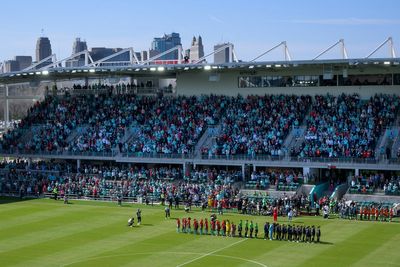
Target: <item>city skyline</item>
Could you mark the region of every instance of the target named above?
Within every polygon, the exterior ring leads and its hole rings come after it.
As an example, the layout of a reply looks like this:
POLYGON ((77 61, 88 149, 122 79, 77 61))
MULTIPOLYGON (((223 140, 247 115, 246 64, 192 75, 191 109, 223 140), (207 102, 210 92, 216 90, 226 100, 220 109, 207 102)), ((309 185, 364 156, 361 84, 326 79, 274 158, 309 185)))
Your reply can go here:
MULTIPOLYGON (((345 1, 325 2, 313 0, 299 2, 295 1, 286 1, 279 3, 264 1, 237 2, 221 1, 214 3, 210 1, 202 1, 200 9, 190 9, 190 3, 198 3, 193 1, 178 1, 172 4, 159 1, 148 3, 144 1, 129 2, 119 1, 115 3, 88 1, 80 2, 74 1, 55 3, 48 1, 34 2, 23 0, 3 3, 4 21, 17 21, 9 27, 3 27, 0 31, 1 39, 9 41, 0 43, 0 61, 8 60, 17 55, 35 55, 35 41, 41 36, 47 36, 51 41, 53 53, 57 54, 58 59, 65 58, 71 54, 71 45, 77 36, 87 41, 88 47, 132 47, 137 51, 148 50, 154 37, 174 32, 180 33, 184 50, 190 47, 192 38, 199 35, 203 37, 204 51, 207 55, 216 44, 230 42, 234 44, 238 58, 246 61, 254 58, 282 41, 286 40, 293 59, 310 59, 343 37, 350 58, 362 58, 374 49, 389 36, 393 37, 396 50, 399 50, 400 34, 400 23, 396 11, 400 5, 398 1, 387 0, 378 2, 372 1, 363 1, 360 7, 356 1, 350 2, 345 1), (85 12, 85 17, 80 20, 72 16, 78 6, 83 10, 90 10, 96 2, 96 12, 85 12), (99 18, 103 15, 112 19, 103 20, 99 18), (153 10, 139 13, 138 10, 153 10), (38 12, 44 15, 37 16, 38 12)), ((282 49, 277 49, 259 60, 283 60, 282 49)), ((325 58, 340 58, 339 49, 333 49, 325 58)), ((387 49, 383 48, 375 56, 388 56, 387 49)))

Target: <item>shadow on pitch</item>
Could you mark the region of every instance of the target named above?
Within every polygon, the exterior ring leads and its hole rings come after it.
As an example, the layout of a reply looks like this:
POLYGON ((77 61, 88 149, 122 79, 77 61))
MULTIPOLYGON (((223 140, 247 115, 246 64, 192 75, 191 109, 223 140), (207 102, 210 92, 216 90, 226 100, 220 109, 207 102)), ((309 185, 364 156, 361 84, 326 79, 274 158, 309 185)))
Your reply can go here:
POLYGON ((25 197, 21 198, 19 197, 5 196, 1 196, 0 199, 0 205, 3 204, 7 204, 11 203, 27 201, 37 199, 35 198, 31 198, 25 197))
POLYGON ((326 245, 333 245, 333 243, 331 242, 324 241, 320 241, 319 244, 326 245))

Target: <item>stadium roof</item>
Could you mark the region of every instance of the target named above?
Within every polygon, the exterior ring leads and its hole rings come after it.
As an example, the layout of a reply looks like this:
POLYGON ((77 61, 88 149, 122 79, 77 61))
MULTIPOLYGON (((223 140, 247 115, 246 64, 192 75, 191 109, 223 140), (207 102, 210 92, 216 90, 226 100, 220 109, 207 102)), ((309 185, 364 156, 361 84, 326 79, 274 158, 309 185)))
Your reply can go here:
MULTIPOLYGON (((136 53, 132 47, 123 49, 113 54, 100 59, 96 61, 93 60, 89 51, 87 50, 74 54, 61 60, 57 60, 55 53, 49 56, 21 71, 0 74, 0 83, 14 83, 34 80, 63 79, 67 79, 91 76, 98 77, 112 75, 128 76, 147 75, 154 76, 156 72, 160 76, 176 75, 176 73, 186 71, 208 70, 221 71, 232 69, 236 70, 240 69, 291 68, 313 65, 313 66, 324 65, 353 66, 374 64, 372 65, 398 66, 400 63, 400 58, 397 58, 394 47, 392 37, 388 37, 365 57, 357 59, 348 59, 348 55, 343 38, 339 40, 321 52, 311 60, 303 60, 293 61, 288 49, 287 42, 283 41, 262 53, 250 61, 238 61, 233 45, 234 44, 228 43, 195 61, 188 64, 182 64, 183 47, 179 45, 143 61, 138 60, 136 53), (229 60, 236 62, 221 64, 211 64, 205 63, 206 58, 228 48, 229 60), (255 61, 279 47, 283 47, 284 57, 284 61, 255 61), (319 60, 320 57, 339 45, 342 59, 319 60), (386 44, 389 48, 389 58, 370 58, 386 44), (179 57, 171 62, 159 61, 162 56, 176 51, 179 57), (81 62, 82 67, 67 67, 67 62, 74 59, 78 59, 84 62, 81 62), (127 61, 113 61, 118 56, 123 54, 128 55, 127 61)), ((0 66, 4 71, 4 64, 0 66)))
POLYGON ((77 67, 56 67, 43 70, 32 70, 22 71, 0 74, 0 83, 7 84, 11 83, 26 82, 34 80, 39 80, 76 79, 84 77, 121 76, 173 76, 177 73, 189 71, 215 71, 222 72, 232 70, 266 69, 291 68, 295 68, 311 66, 321 66, 328 65, 342 67, 346 66, 355 68, 369 66, 380 66, 385 68, 390 67, 394 67, 400 71, 400 58, 361 58, 359 59, 340 59, 318 60, 282 61, 239 62, 220 64, 181 64, 159 65, 142 65, 136 64, 121 66, 99 66, 77 67))

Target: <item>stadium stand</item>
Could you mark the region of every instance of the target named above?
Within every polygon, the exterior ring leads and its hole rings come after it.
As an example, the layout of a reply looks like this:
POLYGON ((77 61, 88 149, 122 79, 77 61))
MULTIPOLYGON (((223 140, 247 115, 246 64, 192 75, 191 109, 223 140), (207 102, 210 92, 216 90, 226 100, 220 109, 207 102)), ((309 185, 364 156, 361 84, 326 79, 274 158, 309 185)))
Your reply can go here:
POLYGON ((298 126, 301 122, 307 108, 311 102, 311 96, 302 96, 266 95, 264 96, 248 96, 247 98, 237 97, 226 108, 226 113, 222 120, 222 125, 221 134, 217 137, 215 145, 208 152, 209 155, 223 155, 227 156, 239 154, 245 154, 252 157, 256 154, 262 154, 274 156, 279 156, 283 155, 282 146, 284 139, 293 126, 298 126))
POLYGON ((393 123, 396 117, 399 105, 399 97, 392 95, 376 95, 371 97, 369 101, 361 101, 358 95, 345 95, 343 94, 338 97, 330 96, 316 96, 307 123, 307 131, 305 137, 305 141, 299 150, 292 153, 300 157, 324 157, 335 158, 344 157, 367 158, 375 158, 374 154, 376 143, 385 128, 393 123))

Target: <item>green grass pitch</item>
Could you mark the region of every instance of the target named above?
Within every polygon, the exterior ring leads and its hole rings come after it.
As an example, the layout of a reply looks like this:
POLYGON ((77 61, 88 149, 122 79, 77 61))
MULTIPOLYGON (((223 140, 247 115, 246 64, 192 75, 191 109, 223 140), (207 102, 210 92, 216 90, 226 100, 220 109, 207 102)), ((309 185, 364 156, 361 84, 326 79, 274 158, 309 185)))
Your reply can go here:
MULTIPOLYGON (((142 212, 142 225, 131 228, 127 226, 127 221, 135 212, 138 205, 124 204, 121 208, 114 203, 86 201, 72 201, 67 206, 61 201, 44 199, 13 202, 5 198, 0 198, 0 266, 164 266, 301 266, 400 266, 400 225, 397 221, 391 223, 350 221, 337 219, 324 220, 316 217, 299 217, 293 220, 296 224, 321 225, 323 244, 296 243, 285 241, 272 241, 260 239, 248 239, 221 237, 176 233, 174 218, 187 216, 184 211, 171 209, 171 220, 165 220, 163 207, 140 205, 142 212)), ((251 219, 258 222, 260 227, 259 235, 263 235, 263 225, 266 220, 271 221, 272 217, 248 216, 231 213, 227 213, 222 217, 237 222, 241 219, 251 219)), ((197 210, 190 213, 191 218, 209 218, 210 213, 197 210)), ((286 222, 286 218, 279 218, 278 222, 286 222)))

